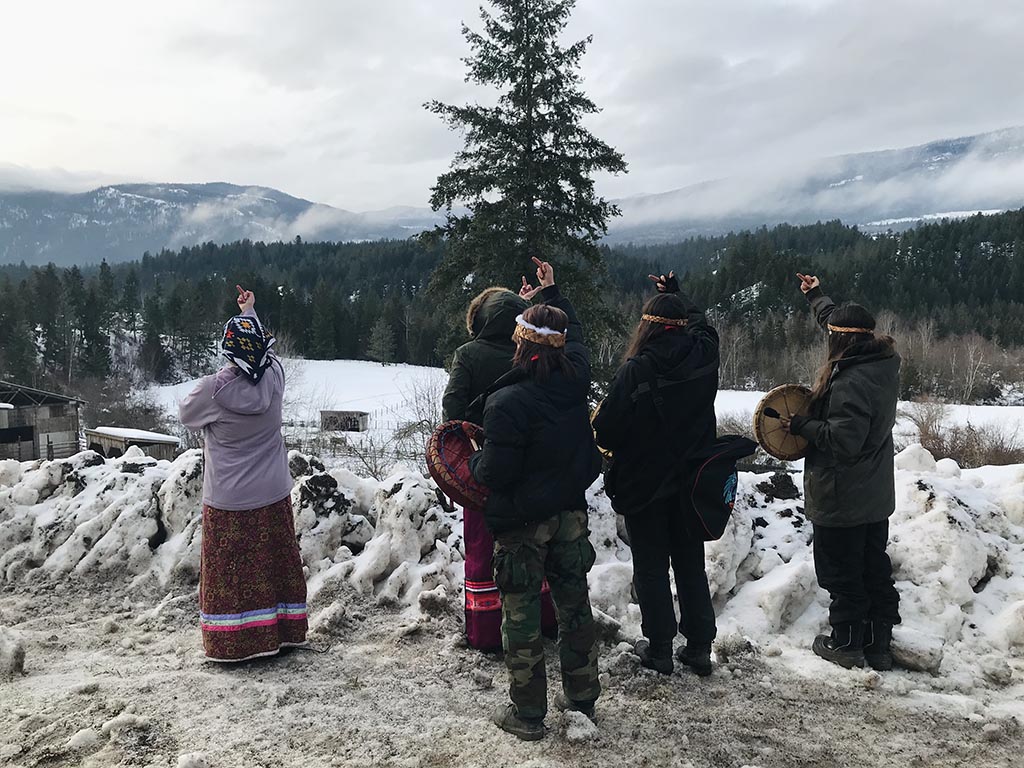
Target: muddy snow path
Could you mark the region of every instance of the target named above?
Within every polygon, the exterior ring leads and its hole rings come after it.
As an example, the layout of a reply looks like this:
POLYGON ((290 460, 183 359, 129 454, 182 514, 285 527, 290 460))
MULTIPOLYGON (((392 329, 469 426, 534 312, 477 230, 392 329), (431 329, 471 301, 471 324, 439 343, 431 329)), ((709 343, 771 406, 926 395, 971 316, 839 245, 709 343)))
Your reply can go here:
MULTIPOLYGON (((458 615, 448 607, 431 619, 405 619, 399 611, 380 609, 345 586, 321 591, 313 603, 313 643, 322 653, 300 650, 281 658, 227 667, 204 662, 196 622, 196 595, 187 585, 155 596, 103 585, 79 586, 24 586, 0 593, 0 624, 13 628, 25 643, 25 674, 0 685, 0 766, 178 766, 361 766, 493 768, 559 768, 571 766, 778 766, 1019 766, 1024 739, 1016 721, 961 717, 924 707, 919 699, 885 691, 873 673, 836 671, 825 681, 789 672, 743 650, 724 660, 706 681, 679 671, 667 678, 639 669, 636 658, 610 643, 602 647, 601 664, 604 687, 596 728, 580 715, 551 712, 545 741, 525 744, 491 726, 486 716, 505 699, 506 676, 500 658, 464 648, 458 615)), ((557 668, 549 667, 549 692, 557 691, 557 668)))

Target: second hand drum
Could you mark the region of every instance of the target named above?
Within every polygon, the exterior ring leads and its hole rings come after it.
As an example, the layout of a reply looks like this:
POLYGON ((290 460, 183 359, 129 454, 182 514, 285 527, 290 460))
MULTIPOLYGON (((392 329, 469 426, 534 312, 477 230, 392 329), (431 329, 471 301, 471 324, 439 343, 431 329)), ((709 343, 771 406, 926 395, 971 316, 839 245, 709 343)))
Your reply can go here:
POLYGON ((755 439, 768 454, 778 459, 786 461, 794 461, 805 457, 809 443, 805 438, 791 434, 783 428, 780 419, 801 415, 807 416, 812 393, 808 388, 798 385, 782 385, 768 392, 754 410, 753 425, 755 439))

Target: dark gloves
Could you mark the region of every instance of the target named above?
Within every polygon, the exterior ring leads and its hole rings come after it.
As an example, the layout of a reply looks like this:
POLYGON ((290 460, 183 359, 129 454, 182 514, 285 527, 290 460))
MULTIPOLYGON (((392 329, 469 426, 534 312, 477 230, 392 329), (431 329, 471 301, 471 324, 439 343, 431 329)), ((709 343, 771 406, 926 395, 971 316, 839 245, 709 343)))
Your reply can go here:
POLYGON ((802 428, 811 420, 809 417, 801 415, 794 415, 791 420, 789 433, 798 436, 802 436, 801 433, 802 428))
POLYGON ((659 279, 656 283, 657 289, 659 293, 680 293, 680 287, 677 279, 674 273, 670 273, 668 277, 663 281, 659 279))

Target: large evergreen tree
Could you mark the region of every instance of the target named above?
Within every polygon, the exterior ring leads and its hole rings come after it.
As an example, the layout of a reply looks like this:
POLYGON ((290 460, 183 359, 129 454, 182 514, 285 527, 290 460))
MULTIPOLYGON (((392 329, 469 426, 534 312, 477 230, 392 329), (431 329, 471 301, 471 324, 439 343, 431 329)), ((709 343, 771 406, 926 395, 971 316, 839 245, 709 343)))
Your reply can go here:
POLYGON ((490 284, 514 286, 529 268, 532 255, 551 260, 590 326, 608 327, 612 322, 600 292, 604 267, 598 243, 617 208, 594 193, 594 172, 625 172, 623 156, 583 127, 582 118, 599 110, 582 91, 579 66, 591 37, 565 46, 559 41, 576 0, 490 0, 495 13, 482 9, 483 33, 476 33, 463 24, 463 33, 471 48, 466 80, 501 92, 495 107, 472 104, 460 106, 433 101, 425 106, 465 135, 465 145, 432 189, 431 206, 446 211, 446 222, 429 235, 446 242, 444 258, 432 277, 431 290, 456 328, 469 297, 490 284))

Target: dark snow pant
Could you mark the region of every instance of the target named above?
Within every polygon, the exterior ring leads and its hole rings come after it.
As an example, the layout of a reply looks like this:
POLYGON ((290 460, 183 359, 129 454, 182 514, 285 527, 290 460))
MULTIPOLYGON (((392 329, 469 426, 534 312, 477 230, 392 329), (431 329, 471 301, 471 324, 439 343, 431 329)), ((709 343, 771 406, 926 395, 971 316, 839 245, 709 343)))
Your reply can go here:
POLYGON ((689 533, 676 499, 669 499, 651 506, 639 515, 625 517, 633 557, 634 585, 642 616, 642 633, 652 642, 671 642, 679 630, 692 645, 710 645, 716 636, 716 621, 705 570, 704 541, 689 533), (681 618, 677 625, 669 579, 670 562, 674 576, 681 618))
POLYGON ((813 526, 813 554, 818 584, 830 593, 832 599, 829 620, 832 626, 869 620, 890 624, 900 624, 899 594, 894 585, 891 562, 886 552, 888 537, 888 520, 850 527, 813 526))
POLYGON ((547 710, 547 687, 541 624, 541 591, 543 580, 547 578, 558 619, 560 660, 563 689, 569 700, 590 704, 600 695, 596 628, 589 599, 587 573, 594 564, 596 554, 589 540, 588 520, 586 511, 565 511, 540 522, 495 537, 494 558, 494 576, 502 601, 502 638, 509 678, 509 693, 520 717, 530 719, 543 718, 547 710))

